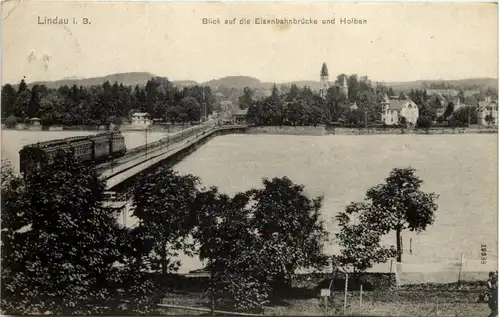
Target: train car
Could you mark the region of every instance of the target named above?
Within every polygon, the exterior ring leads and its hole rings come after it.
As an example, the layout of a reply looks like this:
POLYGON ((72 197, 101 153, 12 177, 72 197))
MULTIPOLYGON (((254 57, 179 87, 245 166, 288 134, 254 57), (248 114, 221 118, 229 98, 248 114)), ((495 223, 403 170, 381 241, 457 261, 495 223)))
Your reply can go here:
POLYGON ((111 151, 111 156, 115 157, 119 157, 124 155, 127 151, 124 138, 121 134, 120 132, 115 132, 110 135, 111 141, 111 146, 110 153, 111 151))
POLYGON ((35 168, 39 168, 41 165, 45 164, 49 165, 52 164, 57 153, 60 150, 64 152, 72 152, 71 146, 64 140, 51 140, 53 141, 42 142, 30 145, 27 145, 22 148, 19 153, 20 155, 20 170, 23 174, 29 169, 35 168))
POLYGON ((111 143, 109 134, 99 134, 89 138, 93 143, 93 161, 98 162, 103 161, 109 158, 111 152, 110 151, 111 143))
POLYGON ((111 156, 116 158, 124 155, 127 151, 123 137, 120 132, 114 132, 112 133, 104 133, 91 136, 82 136, 50 141, 24 146, 20 151, 20 167, 21 173, 25 173, 29 169, 39 167, 43 164, 53 164, 55 156, 59 150, 73 154, 76 160, 85 164, 91 164, 107 160, 111 156))
POLYGON ((78 161, 83 162, 91 162, 93 159, 93 142, 86 138, 85 139, 69 140, 69 144, 73 149, 74 156, 78 161))

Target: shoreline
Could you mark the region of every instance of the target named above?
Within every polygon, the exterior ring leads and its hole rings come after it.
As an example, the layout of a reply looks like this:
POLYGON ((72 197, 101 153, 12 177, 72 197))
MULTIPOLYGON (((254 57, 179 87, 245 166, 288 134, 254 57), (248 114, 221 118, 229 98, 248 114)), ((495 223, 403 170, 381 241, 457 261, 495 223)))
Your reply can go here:
MULTIPOLYGON (((346 128, 342 127, 312 126, 249 126, 246 134, 294 135, 322 136, 329 135, 439 135, 462 134, 498 134, 498 128, 435 128, 423 129, 401 128, 346 128)), ((92 127, 79 127, 67 126, 48 128, 6 128, 2 126, 1 130, 9 131, 30 132, 59 132, 63 131, 78 132, 93 132, 100 133, 108 131, 108 129, 92 127)), ((149 132, 175 132, 182 129, 191 127, 191 124, 186 126, 176 126, 168 128, 154 126, 148 129, 149 132)), ((118 129, 122 132, 139 132, 145 130, 134 127, 123 126, 118 129)))
POLYGON ((349 128, 345 127, 311 126, 249 126, 247 133, 250 134, 271 134, 294 135, 313 135, 317 136, 332 135, 382 135, 386 134, 395 135, 406 135, 410 134, 421 135, 432 135, 455 134, 497 134, 499 129, 495 128, 443 128, 443 127, 424 129, 402 128, 374 128, 349 128))

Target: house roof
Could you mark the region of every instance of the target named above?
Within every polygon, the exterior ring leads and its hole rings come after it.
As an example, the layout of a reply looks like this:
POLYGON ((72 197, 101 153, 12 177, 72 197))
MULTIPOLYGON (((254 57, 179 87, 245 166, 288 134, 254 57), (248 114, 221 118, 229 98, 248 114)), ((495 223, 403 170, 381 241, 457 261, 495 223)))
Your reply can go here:
POLYGON ((248 111, 248 109, 237 109, 239 110, 235 111, 235 115, 238 116, 246 116, 248 111))
POLYGON ((472 96, 480 94, 480 91, 478 90, 467 90, 465 91, 464 92, 464 97, 472 96))
POLYGON ((408 103, 414 104, 413 101, 409 100, 390 100, 389 102, 390 106, 390 110, 400 110, 404 108, 408 103))
POLYGON ((438 95, 449 96, 453 97, 458 95, 459 93, 460 92, 454 89, 426 89, 427 95, 434 95, 434 94, 438 95))
POLYGON ((149 113, 145 112, 135 112, 137 113, 133 113, 132 116, 149 116, 149 113))
POLYGON ((40 121, 41 119, 36 117, 34 117, 28 120, 32 121, 40 121))
POLYGON ((480 101, 479 103, 478 110, 483 110, 492 104, 498 105, 498 102, 494 100, 490 101, 480 101))
POLYGON ((464 103, 468 105, 475 106, 479 105, 478 104, 478 100, 473 96, 469 96, 465 98, 464 103))

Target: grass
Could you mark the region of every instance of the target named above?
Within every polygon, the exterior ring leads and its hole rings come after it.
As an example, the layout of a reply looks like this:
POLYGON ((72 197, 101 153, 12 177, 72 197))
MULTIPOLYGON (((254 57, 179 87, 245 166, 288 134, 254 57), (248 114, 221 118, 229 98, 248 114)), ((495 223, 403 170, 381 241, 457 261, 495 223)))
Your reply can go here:
MULTIPOLYGON (((460 292, 447 290, 428 290, 415 288, 415 290, 402 289, 398 291, 394 289, 382 291, 364 292, 361 304, 359 297, 359 292, 348 292, 346 315, 353 316, 451 316, 487 316, 490 312, 487 303, 476 303, 478 292, 464 291, 460 292)), ((324 301, 318 295, 316 297, 304 298, 289 298, 281 300, 277 303, 271 304, 265 308, 264 315, 312 315, 325 315, 324 301)), ((167 294, 163 303, 185 306, 210 308, 209 298, 202 298, 203 293, 186 293, 182 294, 167 294)), ((344 297, 344 292, 334 292, 328 303, 328 315, 333 316, 343 315, 344 297)), ((167 315, 201 315, 204 313, 175 309, 162 309, 161 313, 167 315)))

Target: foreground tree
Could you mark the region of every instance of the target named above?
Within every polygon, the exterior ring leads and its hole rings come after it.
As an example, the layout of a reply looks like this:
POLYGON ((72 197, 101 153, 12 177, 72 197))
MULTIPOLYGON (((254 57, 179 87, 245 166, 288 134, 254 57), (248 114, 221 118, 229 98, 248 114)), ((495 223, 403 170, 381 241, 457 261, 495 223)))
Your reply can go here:
POLYGON ((321 206, 322 197, 310 198, 304 193, 304 187, 295 184, 286 178, 264 179, 264 188, 240 193, 231 198, 218 192, 215 187, 198 195, 198 225, 194 236, 200 244, 200 257, 208 261, 212 284, 211 291, 213 298, 225 297, 231 299, 232 307, 241 310, 261 308, 269 299, 270 295, 279 295, 290 286, 293 274, 300 268, 321 267, 325 265, 327 258, 323 255, 322 246, 326 238, 326 233, 319 218, 319 210, 321 206))
POLYGON ((336 216, 340 227, 340 232, 335 235, 336 241, 342 248, 340 254, 333 257, 334 266, 340 266, 347 272, 356 273, 363 272, 372 267, 377 263, 385 263, 388 259, 397 256, 397 251, 393 246, 389 247, 381 246, 380 241, 382 234, 372 223, 368 223, 355 218, 356 215, 374 212, 371 205, 367 203, 352 203, 346 207, 346 211, 336 216))
POLYGON ((304 186, 295 184, 287 177, 262 180, 264 184, 264 189, 251 190, 247 193, 252 202, 253 227, 266 242, 279 247, 281 254, 277 254, 276 258, 281 260, 278 273, 274 278, 274 290, 276 291, 280 288, 290 286, 292 277, 296 270, 301 268, 322 267, 327 263, 322 248, 327 235, 320 217, 320 211, 322 204, 322 197, 309 198, 304 191, 304 186))
POLYGON ((145 250, 146 253, 150 253, 150 260, 154 265, 159 264, 162 274, 166 274, 170 271, 178 268, 179 263, 171 260, 179 250, 189 251, 193 246, 187 242, 194 224, 193 207, 192 202, 194 202, 197 195, 199 182, 196 177, 189 175, 183 176, 169 169, 161 168, 141 178, 134 190, 133 203, 133 215, 140 219, 139 226, 145 234, 142 238, 144 247, 150 246, 150 250, 145 250))
MULTIPOLYGON (((117 270, 114 264, 120 257, 119 250, 119 229, 114 215, 100 207, 104 188, 104 184, 93 170, 79 165, 72 156, 60 152, 56 155, 54 164, 25 173, 22 187, 15 186, 2 190, 2 307, 8 314, 41 313, 49 311, 55 314, 77 313, 75 314, 100 313, 107 311, 106 300, 114 296, 115 289, 109 285, 115 285, 118 279, 117 270), (12 199, 11 190, 16 192, 16 200, 12 199)), ((18 183, 15 179, 8 184, 18 183)))
POLYGON ((351 212, 351 214, 357 216, 362 223, 370 223, 371 228, 382 234, 386 234, 392 231, 396 231, 396 239, 397 261, 401 262, 402 257, 401 242, 401 232, 405 230, 421 232, 434 222, 435 214, 438 208, 436 201, 439 196, 434 193, 427 193, 420 190, 423 181, 415 175, 415 169, 409 167, 407 168, 394 168, 385 182, 369 189, 366 194, 366 203, 371 206, 368 208, 358 208, 351 212))

